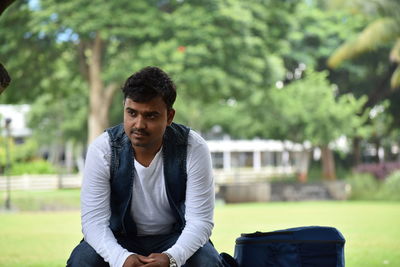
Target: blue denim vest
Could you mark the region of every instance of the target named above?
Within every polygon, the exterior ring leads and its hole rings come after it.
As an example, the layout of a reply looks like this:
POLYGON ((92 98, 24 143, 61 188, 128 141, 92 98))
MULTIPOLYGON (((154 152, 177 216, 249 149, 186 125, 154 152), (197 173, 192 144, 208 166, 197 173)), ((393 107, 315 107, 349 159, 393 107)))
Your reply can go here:
MULTIPOLYGON (((136 236, 137 232, 136 225, 130 213, 130 206, 133 192, 134 166, 134 151, 129 139, 126 135, 122 123, 106 130, 109 133, 111 148, 110 179, 111 192, 110 199, 111 214, 110 221, 110 228, 116 237, 121 236, 136 236)), ((190 129, 182 125, 173 123, 167 127, 164 136, 162 152, 163 160, 166 191, 169 203, 176 219, 176 222, 173 228, 175 232, 181 232, 185 225, 185 220, 184 216, 185 208, 186 183, 187 177, 186 167, 187 147, 188 137, 190 129)))

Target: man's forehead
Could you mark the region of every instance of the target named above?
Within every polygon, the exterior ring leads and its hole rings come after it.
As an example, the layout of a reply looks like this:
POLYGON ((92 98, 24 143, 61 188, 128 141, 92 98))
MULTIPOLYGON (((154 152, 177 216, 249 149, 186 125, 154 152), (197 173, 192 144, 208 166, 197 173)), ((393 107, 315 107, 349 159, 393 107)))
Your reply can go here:
POLYGON ((157 97, 145 102, 137 102, 129 98, 125 98, 124 105, 125 109, 134 109, 134 110, 150 112, 155 111, 159 111, 165 109, 166 109, 166 105, 161 97, 157 97))

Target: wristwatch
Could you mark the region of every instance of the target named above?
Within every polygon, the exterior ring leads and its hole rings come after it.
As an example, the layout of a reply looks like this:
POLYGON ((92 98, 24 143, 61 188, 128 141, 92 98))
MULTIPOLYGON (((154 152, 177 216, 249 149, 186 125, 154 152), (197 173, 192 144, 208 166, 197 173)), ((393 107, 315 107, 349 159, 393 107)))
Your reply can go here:
POLYGON ((176 261, 172 256, 172 255, 166 252, 162 252, 167 255, 169 259, 169 267, 178 267, 176 261))

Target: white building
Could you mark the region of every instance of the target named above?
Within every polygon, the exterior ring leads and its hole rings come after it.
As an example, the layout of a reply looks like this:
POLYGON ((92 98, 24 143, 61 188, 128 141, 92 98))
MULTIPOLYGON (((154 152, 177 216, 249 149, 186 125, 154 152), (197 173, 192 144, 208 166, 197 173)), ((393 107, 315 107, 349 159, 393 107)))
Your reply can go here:
POLYGON ((235 140, 226 139, 222 140, 207 140, 208 145, 211 152, 215 177, 217 183, 223 183, 232 181, 237 182, 247 182, 255 180, 266 179, 270 177, 276 177, 294 175, 297 171, 298 167, 301 163, 301 160, 304 155, 304 146, 287 141, 265 140, 235 140))
POLYGON ((26 119, 27 115, 30 110, 30 105, 25 104, 19 105, 8 105, 2 104, 4 105, 0 105, 0 131, 2 136, 6 135, 5 130, 5 119, 11 119, 10 128, 10 134, 15 140, 17 142, 31 135, 32 131, 27 127, 27 123, 26 119))

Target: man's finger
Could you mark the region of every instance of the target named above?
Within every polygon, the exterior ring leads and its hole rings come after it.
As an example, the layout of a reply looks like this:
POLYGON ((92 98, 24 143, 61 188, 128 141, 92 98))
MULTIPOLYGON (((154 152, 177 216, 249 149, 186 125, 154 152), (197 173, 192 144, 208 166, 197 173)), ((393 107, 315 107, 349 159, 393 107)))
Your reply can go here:
POLYGON ((141 262, 144 263, 151 263, 155 261, 155 259, 147 257, 140 255, 138 257, 141 262))

